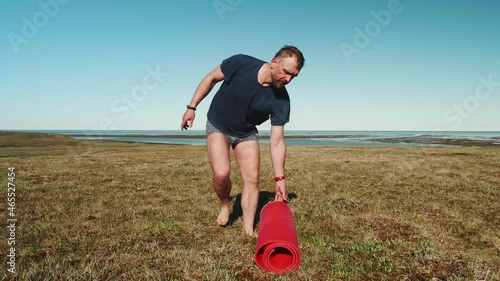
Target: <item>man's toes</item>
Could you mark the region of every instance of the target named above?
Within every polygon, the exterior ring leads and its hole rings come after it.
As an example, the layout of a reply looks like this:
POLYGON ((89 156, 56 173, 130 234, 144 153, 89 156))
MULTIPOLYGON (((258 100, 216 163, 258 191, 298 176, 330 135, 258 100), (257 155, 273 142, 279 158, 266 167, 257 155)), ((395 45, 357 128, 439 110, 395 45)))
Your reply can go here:
POLYGON ((229 220, 229 206, 223 206, 220 211, 219 216, 218 214, 217 221, 218 225, 223 226, 227 225, 227 224, 229 220))

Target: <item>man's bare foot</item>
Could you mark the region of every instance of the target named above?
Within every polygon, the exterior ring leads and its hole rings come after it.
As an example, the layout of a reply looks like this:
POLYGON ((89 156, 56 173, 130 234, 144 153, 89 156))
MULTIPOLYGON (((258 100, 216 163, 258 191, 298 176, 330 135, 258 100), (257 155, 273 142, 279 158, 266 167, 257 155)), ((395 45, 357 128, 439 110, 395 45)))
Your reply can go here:
POLYGON ((251 237, 256 237, 257 235, 258 234, 254 231, 253 226, 253 225, 246 226, 244 222, 243 227, 243 234, 244 234, 251 237))
POLYGON ((230 210, 230 206, 228 205, 222 205, 220 211, 220 212, 217 218, 217 224, 220 226, 226 226, 229 220, 230 210))
POLYGON ((244 235, 247 235, 249 237, 257 238, 258 236, 257 232, 253 231, 253 229, 250 231, 243 230, 244 235))

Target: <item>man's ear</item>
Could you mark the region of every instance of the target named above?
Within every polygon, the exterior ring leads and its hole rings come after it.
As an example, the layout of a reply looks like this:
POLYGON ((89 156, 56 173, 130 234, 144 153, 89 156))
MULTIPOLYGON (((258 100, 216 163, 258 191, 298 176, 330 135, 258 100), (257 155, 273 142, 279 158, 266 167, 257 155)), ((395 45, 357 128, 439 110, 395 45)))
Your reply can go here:
POLYGON ((276 63, 277 62, 277 58, 275 56, 271 61, 272 63, 276 63))

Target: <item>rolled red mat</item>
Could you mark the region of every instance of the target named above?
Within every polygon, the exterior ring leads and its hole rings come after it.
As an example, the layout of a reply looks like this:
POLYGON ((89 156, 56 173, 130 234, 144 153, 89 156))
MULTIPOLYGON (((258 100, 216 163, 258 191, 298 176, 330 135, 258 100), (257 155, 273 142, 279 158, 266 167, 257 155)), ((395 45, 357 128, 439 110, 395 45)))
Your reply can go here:
POLYGON ((256 263, 261 269, 275 273, 282 273, 295 270, 300 266, 301 257, 298 246, 297 236, 292 211, 286 203, 279 201, 274 201, 265 205, 262 210, 260 216, 260 225, 258 235, 256 251, 254 258, 256 263))

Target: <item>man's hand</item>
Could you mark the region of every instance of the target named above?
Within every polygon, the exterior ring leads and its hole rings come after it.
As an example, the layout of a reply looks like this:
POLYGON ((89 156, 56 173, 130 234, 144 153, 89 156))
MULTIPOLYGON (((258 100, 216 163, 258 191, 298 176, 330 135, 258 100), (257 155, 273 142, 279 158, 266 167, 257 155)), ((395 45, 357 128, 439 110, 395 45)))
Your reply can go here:
POLYGON ((181 129, 182 130, 187 130, 188 128, 192 128, 194 122, 195 116, 195 111, 190 109, 187 109, 182 118, 181 129))
POLYGON ((285 202, 285 204, 288 200, 288 193, 287 189, 286 180, 281 180, 277 182, 275 187, 276 191, 275 200, 285 202))

